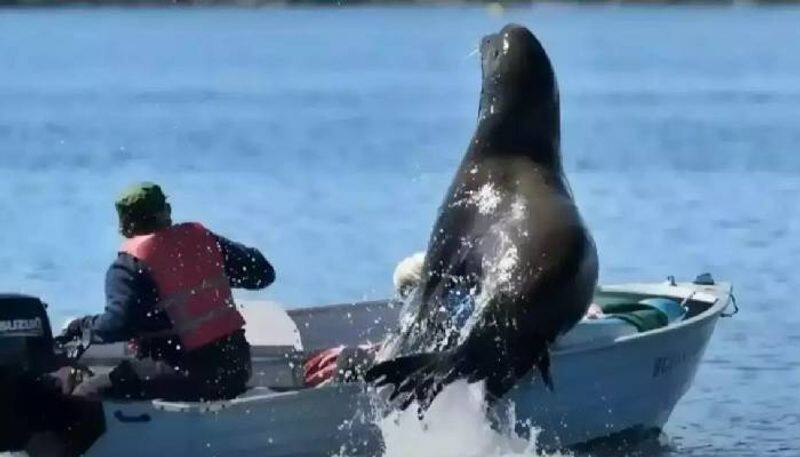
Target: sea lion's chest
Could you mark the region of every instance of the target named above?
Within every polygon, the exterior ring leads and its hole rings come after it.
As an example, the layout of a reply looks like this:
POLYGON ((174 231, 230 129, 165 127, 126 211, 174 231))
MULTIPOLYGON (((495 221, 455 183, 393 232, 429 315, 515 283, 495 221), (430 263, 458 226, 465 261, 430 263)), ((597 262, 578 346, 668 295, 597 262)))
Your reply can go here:
POLYGON ((555 246, 549 246, 544 240, 571 224, 577 214, 572 199, 561 184, 558 176, 536 167, 528 161, 486 160, 464 162, 442 206, 433 232, 426 260, 427 268, 419 294, 415 298, 419 303, 418 323, 426 329, 416 335, 420 340, 414 349, 440 350, 453 344, 468 331, 470 322, 485 311, 484 306, 498 296, 514 297, 527 292, 526 287, 520 287, 539 266, 536 261, 546 265, 555 246))
POLYGON ((575 223, 578 217, 576 208, 561 175, 522 158, 511 158, 499 157, 480 160, 466 160, 460 169, 441 208, 434 230, 433 247, 440 243, 449 245, 449 249, 439 250, 435 248, 433 254, 445 256, 470 249, 477 256, 494 249, 493 245, 508 238, 521 245, 535 245, 541 237, 575 223))

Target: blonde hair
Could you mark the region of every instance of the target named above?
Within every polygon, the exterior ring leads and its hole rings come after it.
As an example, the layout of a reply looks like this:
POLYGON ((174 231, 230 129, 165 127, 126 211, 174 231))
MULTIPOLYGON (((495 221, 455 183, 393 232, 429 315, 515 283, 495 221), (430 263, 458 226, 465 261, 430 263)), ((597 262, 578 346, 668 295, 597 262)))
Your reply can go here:
POLYGON ((395 291, 401 298, 407 297, 420 283, 422 275, 422 269, 425 258, 425 252, 419 252, 407 257, 400 261, 394 271, 393 280, 395 291))

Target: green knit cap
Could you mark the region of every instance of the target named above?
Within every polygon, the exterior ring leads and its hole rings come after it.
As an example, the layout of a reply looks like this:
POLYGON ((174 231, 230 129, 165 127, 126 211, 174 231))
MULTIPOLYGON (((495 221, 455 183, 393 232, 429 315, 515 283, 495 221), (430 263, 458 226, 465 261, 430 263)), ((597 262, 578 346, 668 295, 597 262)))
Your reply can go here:
POLYGON ((139 220, 147 220, 166 209, 167 205, 165 196, 161 188, 157 184, 150 182, 141 182, 129 186, 121 192, 115 203, 120 219, 133 222, 139 220))

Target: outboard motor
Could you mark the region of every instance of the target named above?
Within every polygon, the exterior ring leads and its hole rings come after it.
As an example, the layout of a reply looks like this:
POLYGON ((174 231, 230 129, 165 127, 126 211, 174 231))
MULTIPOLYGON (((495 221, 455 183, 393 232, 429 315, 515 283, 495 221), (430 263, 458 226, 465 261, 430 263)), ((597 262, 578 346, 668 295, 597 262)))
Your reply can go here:
POLYGON ((13 294, 0 294, 0 451, 19 449, 25 445, 30 435, 30 425, 26 419, 24 399, 26 393, 39 387, 42 375, 57 369, 53 337, 44 304, 35 297, 13 294))
POLYGON ((38 375, 46 373, 57 369, 53 337, 48 317, 46 313, 46 305, 37 298, 18 294, 0 294, 0 373, 38 375))
POLYGON ((81 455, 103 433, 105 425, 101 402, 64 395, 53 377, 47 374, 60 368, 67 361, 55 353, 55 343, 44 303, 37 298, 18 294, 0 294, 0 452, 26 449, 38 432, 50 432, 58 436, 57 449, 40 450, 39 454, 60 455, 81 455))

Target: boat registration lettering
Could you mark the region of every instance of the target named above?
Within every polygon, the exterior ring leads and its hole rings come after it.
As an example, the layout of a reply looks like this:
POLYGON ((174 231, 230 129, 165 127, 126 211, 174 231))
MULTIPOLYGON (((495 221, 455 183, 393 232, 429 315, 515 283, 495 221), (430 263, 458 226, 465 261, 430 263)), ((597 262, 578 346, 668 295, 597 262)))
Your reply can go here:
POLYGON ((652 378, 657 378, 667 374, 677 367, 681 366, 693 361, 697 354, 693 353, 682 352, 674 354, 657 357, 654 362, 652 374, 652 378))

